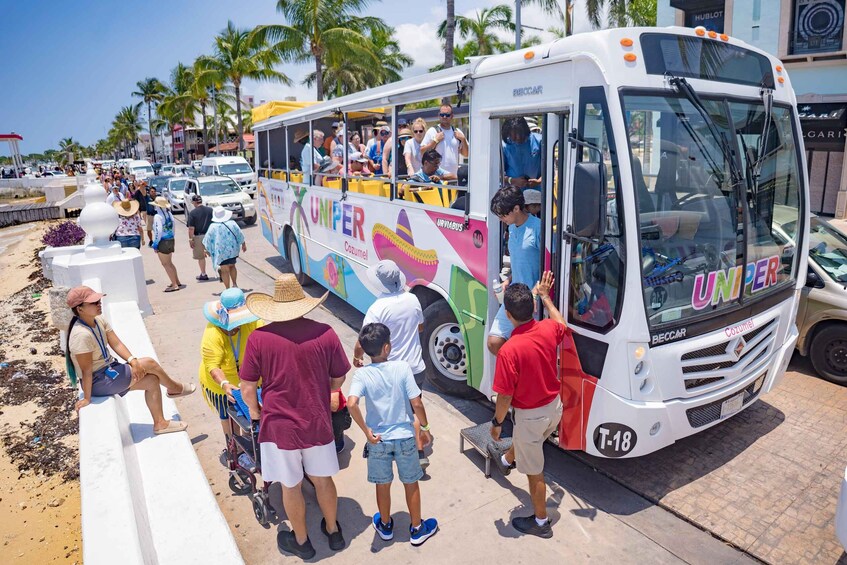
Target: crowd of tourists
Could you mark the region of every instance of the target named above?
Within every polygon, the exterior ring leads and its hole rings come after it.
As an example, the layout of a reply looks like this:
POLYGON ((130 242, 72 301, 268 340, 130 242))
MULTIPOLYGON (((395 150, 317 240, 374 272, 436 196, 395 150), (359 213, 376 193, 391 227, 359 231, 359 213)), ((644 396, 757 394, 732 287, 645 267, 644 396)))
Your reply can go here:
MULTIPOLYGON (((188 243, 200 269, 197 280, 208 281, 207 258, 226 289, 203 307, 206 324, 200 349, 199 386, 209 406, 220 419, 224 443, 240 431, 232 428, 228 409, 240 396, 257 425, 262 479, 282 484, 282 503, 292 530, 278 532, 278 549, 308 560, 316 554, 306 527, 306 505, 300 488, 305 477, 314 485, 322 517, 321 531, 333 551, 347 546, 337 514, 337 493, 333 478, 339 471, 338 453, 345 447, 344 432, 354 421, 366 438, 367 480, 375 485, 376 509, 371 523, 381 540, 394 539, 390 492, 395 467, 406 494, 411 544, 420 545, 438 532, 438 521, 423 516, 419 482, 430 464, 426 451, 433 440, 420 389, 426 369, 419 337, 425 324, 421 304, 407 288, 404 274, 392 260, 383 260, 367 269, 369 286, 379 293, 368 310, 349 360, 333 327, 305 317, 328 297, 307 297, 293 274, 278 276, 272 294, 256 292, 247 295, 237 286, 236 259, 246 248, 245 238, 227 210, 207 207, 197 197, 187 217, 188 243), (340 389, 354 366, 347 397, 340 389)), ((507 287, 488 337, 488 348, 497 358, 492 390, 498 393, 488 453, 504 476, 516 469, 527 476, 534 514, 512 519, 515 530, 545 538, 553 536, 546 510, 543 443, 556 429, 562 413, 555 353, 571 332, 550 298, 554 282, 552 272, 540 273, 541 236, 538 216, 540 170, 526 174, 526 162, 518 182, 509 182, 492 197, 491 212, 507 226, 510 269, 504 276, 507 287), (503 449, 500 433, 510 411, 515 424, 510 447, 503 449), (549 316, 538 322, 537 298, 549 316)), ((188 424, 163 418, 160 385, 171 398, 192 394, 197 386, 174 381, 154 359, 134 357, 102 315, 101 294, 85 286, 69 292, 67 303, 75 315, 68 329, 68 370, 84 392, 76 407, 82 409, 95 397, 144 390, 156 434, 183 431, 188 424)), ((122 220, 114 238, 123 246, 142 249, 146 240, 158 255, 171 282, 165 293, 183 288, 170 257, 175 248, 173 220, 165 200, 143 182, 117 172, 101 176, 105 192, 122 220)), ((446 178, 459 172, 459 155, 467 155, 467 140, 458 129, 445 134, 453 109, 442 106, 439 126, 424 133, 425 123, 416 119, 404 149, 408 168, 423 179, 446 178), (411 141, 418 148, 406 152, 411 141)), ((385 145, 363 147, 352 134, 349 147, 365 157, 354 160, 362 170, 385 170, 385 145)), ((527 126, 523 119, 507 122, 508 135, 532 148, 527 126)), ((304 160, 317 159, 317 152, 305 145, 304 160)), ((323 137, 315 130, 311 142, 323 144, 323 137)))

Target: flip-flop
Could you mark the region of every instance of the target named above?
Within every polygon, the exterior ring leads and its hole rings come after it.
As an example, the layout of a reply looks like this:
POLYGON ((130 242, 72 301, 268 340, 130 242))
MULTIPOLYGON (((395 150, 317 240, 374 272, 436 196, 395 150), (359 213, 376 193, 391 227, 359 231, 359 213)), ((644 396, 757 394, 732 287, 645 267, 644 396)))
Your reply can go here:
POLYGON ((163 291, 167 293, 170 292, 174 292, 180 290, 180 288, 179 287, 175 287, 169 286, 163 291))
POLYGON ((182 383, 182 392, 175 394, 167 393, 167 397, 172 398, 176 398, 180 397, 187 396, 195 392, 197 386, 192 383, 182 383))
POLYGON ((171 420, 166 428, 159 430, 154 430, 154 434, 157 435, 179 432, 187 430, 188 426, 186 422, 171 420))

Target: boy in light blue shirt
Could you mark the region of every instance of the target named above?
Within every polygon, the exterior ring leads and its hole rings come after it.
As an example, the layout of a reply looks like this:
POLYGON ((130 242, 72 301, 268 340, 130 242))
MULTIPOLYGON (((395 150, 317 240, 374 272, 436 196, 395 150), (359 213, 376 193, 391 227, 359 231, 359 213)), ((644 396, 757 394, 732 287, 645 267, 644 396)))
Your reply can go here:
POLYGON ((432 441, 425 409, 411 368, 406 361, 387 361, 391 349, 389 328, 380 322, 365 325, 359 335, 359 343, 371 360, 371 364, 361 368, 354 374, 347 400, 348 409, 353 419, 365 434, 368 441, 368 481, 375 484, 378 512, 373 516, 372 525, 383 540, 392 540, 394 523, 390 513, 390 490, 393 479, 393 463, 396 462, 399 477, 404 486, 410 519, 410 542, 419 546, 438 531, 438 523, 433 517, 422 521, 419 480, 423 475, 418 455, 413 424, 413 410, 421 424, 421 436, 425 445, 432 441), (367 417, 363 417, 359 404, 359 397, 365 398, 367 417))

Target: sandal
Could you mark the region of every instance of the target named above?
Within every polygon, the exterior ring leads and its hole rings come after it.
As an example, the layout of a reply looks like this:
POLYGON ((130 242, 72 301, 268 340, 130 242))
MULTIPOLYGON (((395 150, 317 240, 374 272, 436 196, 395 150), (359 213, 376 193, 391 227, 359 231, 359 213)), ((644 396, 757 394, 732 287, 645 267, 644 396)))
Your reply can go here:
POLYGON ((168 392, 167 394, 168 398, 176 398, 180 397, 187 396, 195 392, 197 386, 192 383, 182 383, 182 392, 174 394, 168 392))
POLYGON ((167 427, 159 430, 154 430, 154 434, 157 435, 179 432, 187 430, 188 426, 186 422, 170 420, 167 427))
POLYGON ((169 286, 163 291, 167 293, 170 292, 174 292, 180 290, 180 288, 178 287, 169 286))

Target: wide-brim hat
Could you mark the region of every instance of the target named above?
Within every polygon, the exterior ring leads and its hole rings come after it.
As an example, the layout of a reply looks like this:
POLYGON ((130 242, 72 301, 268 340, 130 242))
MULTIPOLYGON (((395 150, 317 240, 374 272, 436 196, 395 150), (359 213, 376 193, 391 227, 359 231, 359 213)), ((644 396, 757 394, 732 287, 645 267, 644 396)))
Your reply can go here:
POLYGON ((157 196, 155 200, 150 203, 153 205, 161 208, 168 209, 169 209, 170 206, 168 200, 163 196, 157 196))
POLYGON ((302 317, 325 301, 329 292, 318 298, 307 296, 298 282, 295 275, 288 273, 279 276, 275 282, 273 295, 257 292, 252 293, 247 296, 246 303, 250 312, 264 320, 275 322, 280 322, 294 320, 302 317))
POLYGON ((205 303, 203 310, 204 315, 209 322, 227 332, 249 323, 259 320, 259 317, 254 314, 247 308, 245 295, 241 289, 235 288, 230 288, 223 292, 219 300, 209 302, 205 303))
POLYGON ((296 143, 298 143, 307 138, 308 138, 309 134, 308 130, 302 129, 298 130, 296 130, 294 134, 293 141, 296 143))
POLYGON ((232 216, 232 211, 226 209, 221 206, 217 206, 213 208, 212 217, 211 221, 213 222, 222 223, 228 221, 232 216))
POLYGON ((119 215, 125 217, 130 217, 134 215, 138 212, 139 208, 139 201, 132 199, 134 200, 129 200, 117 201, 113 202, 113 206, 119 215))
POLYGON ((333 161, 331 157, 325 156, 321 158, 321 159, 318 171, 320 173, 322 173, 330 171, 337 167, 337 164, 333 161))

